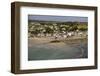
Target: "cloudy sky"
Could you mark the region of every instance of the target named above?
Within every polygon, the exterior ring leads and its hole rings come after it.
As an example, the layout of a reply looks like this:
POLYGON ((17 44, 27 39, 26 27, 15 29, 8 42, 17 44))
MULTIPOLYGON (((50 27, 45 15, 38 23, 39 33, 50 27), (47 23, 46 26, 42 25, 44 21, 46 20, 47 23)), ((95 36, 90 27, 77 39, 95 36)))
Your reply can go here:
POLYGON ((32 20, 43 21, 54 21, 65 22, 69 22, 67 21, 72 22, 88 22, 88 17, 84 17, 70 16, 58 16, 44 15, 28 15, 28 20, 32 20))

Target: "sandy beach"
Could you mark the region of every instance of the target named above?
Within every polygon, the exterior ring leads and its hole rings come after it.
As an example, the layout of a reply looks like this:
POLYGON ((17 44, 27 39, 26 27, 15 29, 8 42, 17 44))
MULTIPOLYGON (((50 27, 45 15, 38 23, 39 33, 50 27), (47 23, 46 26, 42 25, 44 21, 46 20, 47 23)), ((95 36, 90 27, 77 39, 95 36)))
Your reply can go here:
POLYGON ((88 54, 87 49, 87 39, 85 38, 72 39, 70 38, 71 39, 62 40, 58 42, 51 42, 55 40, 52 38, 29 38, 28 41, 28 60, 45 60, 60 59, 72 59, 81 58, 85 58, 89 57, 86 55, 88 54))

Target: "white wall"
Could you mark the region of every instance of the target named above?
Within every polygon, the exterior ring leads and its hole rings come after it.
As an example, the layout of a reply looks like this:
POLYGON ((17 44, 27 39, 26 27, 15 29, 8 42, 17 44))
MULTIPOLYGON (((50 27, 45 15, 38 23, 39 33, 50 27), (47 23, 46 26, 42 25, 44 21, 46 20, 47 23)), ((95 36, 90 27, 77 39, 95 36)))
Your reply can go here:
MULTIPOLYGON (((100 0, 9 0, 11 1, 7 0, 1 0, 0 3, 0 76, 15 76, 17 75, 15 75, 11 73, 10 72, 10 65, 11 55, 10 57, 11 53, 11 47, 10 49, 11 45, 10 46, 11 42, 10 38, 11 34, 11 24, 10 22, 11 20, 10 10, 11 6, 10 8, 10 3, 14 1, 19 1, 34 2, 46 3, 50 3, 65 4, 69 4, 80 5, 99 6, 99 13, 98 18, 99 16, 98 20, 100 20, 100 0)), ((98 70, 89 70, 73 71, 58 72, 46 73, 30 74, 22 74, 17 76, 21 76, 100 76, 99 73, 100 75, 100 59, 99 59, 99 63, 98 61, 99 66, 98 70)), ((100 33, 100 25, 99 27, 100 21, 98 24, 98 33, 100 33)), ((100 58, 100 48, 98 50, 99 58, 100 58)), ((97 37, 99 37, 98 44, 100 41, 100 35, 97 37)), ((98 45, 100 46, 100 44, 98 45)))

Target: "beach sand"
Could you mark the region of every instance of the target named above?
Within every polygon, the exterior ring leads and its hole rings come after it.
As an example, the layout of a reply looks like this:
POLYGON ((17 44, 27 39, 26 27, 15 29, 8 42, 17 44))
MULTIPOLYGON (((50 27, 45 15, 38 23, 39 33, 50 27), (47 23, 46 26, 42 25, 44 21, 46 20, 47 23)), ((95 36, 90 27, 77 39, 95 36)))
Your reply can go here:
POLYGON ((72 39, 68 40, 65 40, 57 42, 50 42, 55 40, 56 39, 48 38, 29 38, 28 41, 28 60, 46 60, 61 59, 74 59, 81 58, 85 58, 89 57, 86 55, 88 55, 87 48, 87 41, 86 39, 82 39, 82 40, 79 39, 75 40, 77 39, 71 40, 72 39))

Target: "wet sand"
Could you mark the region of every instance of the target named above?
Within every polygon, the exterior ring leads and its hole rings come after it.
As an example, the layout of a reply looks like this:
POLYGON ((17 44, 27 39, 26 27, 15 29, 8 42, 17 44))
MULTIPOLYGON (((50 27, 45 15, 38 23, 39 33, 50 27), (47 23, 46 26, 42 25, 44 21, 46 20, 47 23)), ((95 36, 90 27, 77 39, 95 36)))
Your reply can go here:
POLYGON ((85 39, 79 39, 75 40, 77 39, 70 40, 66 40, 58 42, 50 42, 54 39, 48 38, 29 38, 28 41, 28 60, 46 60, 61 59, 74 59, 81 58, 85 58, 89 57, 86 55, 88 55, 87 46, 87 40, 85 39))

